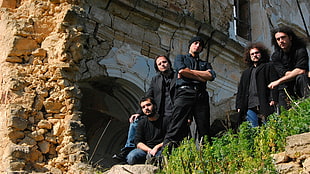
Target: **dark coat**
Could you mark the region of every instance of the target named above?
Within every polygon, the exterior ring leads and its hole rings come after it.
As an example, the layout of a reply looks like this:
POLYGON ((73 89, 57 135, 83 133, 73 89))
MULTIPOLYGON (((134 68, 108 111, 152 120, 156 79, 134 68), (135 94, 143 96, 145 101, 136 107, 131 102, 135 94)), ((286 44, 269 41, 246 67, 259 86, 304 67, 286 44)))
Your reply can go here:
MULTIPOLYGON (((157 110, 160 114, 162 109, 164 109, 160 107, 163 105, 161 105, 163 94, 162 95, 163 88, 162 90, 163 84, 163 75, 159 74, 155 76, 153 76, 151 81, 150 86, 146 94, 147 97, 152 97, 154 100, 157 106, 157 110)), ((176 85, 177 73, 173 71, 173 74, 171 74, 170 92, 170 96, 172 104, 173 106, 175 96, 177 91, 176 90, 176 85)), ((143 114, 140 108, 139 111, 137 113, 143 114)))
POLYGON ((299 68, 304 70, 309 71, 309 63, 308 65, 309 58, 306 48, 295 48, 293 47, 289 53, 284 53, 283 49, 277 50, 272 54, 271 59, 275 68, 277 71, 280 77, 284 76, 287 71, 291 71, 295 69, 295 68, 299 68))
MULTIPOLYGON (((274 112, 274 108, 270 106, 269 107, 269 102, 273 100, 273 101, 277 102, 278 100, 278 91, 277 89, 271 90, 268 88, 268 84, 273 81, 278 79, 278 75, 274 67, 271 63, 263 63, 258 66, 256 72, 256 78, 257 90, 260 108, 260 112, 264 115, 267 116, 273 113, 274 112)), ((240 109, 240 112, 241 116, 245 116, 248 109, 248 103, 249 89, 251 73, 253 66, 244 71, 242 74, 238 88, 238 90, 236 100, 236 109, 240 109)))
MULTIPOLYGON (((163 84, 162 86, 163 80, 163 75, 159 74, 152 78, 150 86, 146 94, 146 96, 154 98, 155 101, 158 107, 159 114, 162 109, 161 107, 162 95, 163 97, 162 93, 163 89, 162 90, 163 84)), ((170 94, 170 98, 172 102, 172 104, 174 103, 174 99, 176 92, 176 86, 177 72, 176 74, 173 70, 173 74, 171 74, 170 91, 169 89, 170 94)))

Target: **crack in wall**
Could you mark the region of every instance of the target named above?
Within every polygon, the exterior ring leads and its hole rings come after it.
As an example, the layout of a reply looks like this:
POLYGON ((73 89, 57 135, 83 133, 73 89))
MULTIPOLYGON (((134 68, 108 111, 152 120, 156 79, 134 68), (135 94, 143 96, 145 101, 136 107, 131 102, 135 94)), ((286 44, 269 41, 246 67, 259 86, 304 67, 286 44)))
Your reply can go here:
POLYGON ((146 86, 147 86, 146 83, 147 79, 151 78, 150 77, 150 73, 151 69, 150 68, 149 61, 145 60, 147 67, 148 71, 147 69, 147 76, 146 77, 148 78, 144 79, 143 83, 144 81, 144 85, 143 88, 145 89, 143 89, 145 93, 147 91, 146 86))

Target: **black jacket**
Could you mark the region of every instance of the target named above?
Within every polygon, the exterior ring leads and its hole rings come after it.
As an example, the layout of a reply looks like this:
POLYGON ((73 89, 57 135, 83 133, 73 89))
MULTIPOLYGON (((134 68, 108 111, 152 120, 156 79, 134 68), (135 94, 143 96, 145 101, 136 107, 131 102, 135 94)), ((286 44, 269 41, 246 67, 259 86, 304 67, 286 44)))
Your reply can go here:
MULTIPOLYGON (((278 91, 277 89, 271 90, 268 88, 268 84, 273 81, 278 79, 278 75, 274 67, 271 63, 262 63, 257 67, 256 74, 256 78, 257 90, 260 108, 260 112, 266 116, 270 115, 274 112, 274 108, 271 106, 269 106, 269 102, 273 100, 277 102, 278 100, 278 91)), ((248 109, 248 101, 249 89, 251 73, 253 66, 244 71, 242 74, 238 88, 238 90, 236 100, 236 109, 240 109, 240 112, 241 116, 245 116, 248 109)))
MULTIPOLYGON (((165 100, 161 97, 163 97, 162 90, 163 92, 162 86, 163 88, 163 75, 159 74, 152 78, 150 86, 146 94, 147 97, 151 97, 154 99, 157 106, 157 110, 159 114, 163 108, 160 107, 162 106, 161 104, 162 100, 165 100)), ((176 94, 176 85, 177 73, 173 71, 170 77, 171 77, 170 88, 170 98, 173 106, 175 96, 176 94)), ((141 110, 141 108, 137 113, 143 114, 141 110)))
POLYGON ((291 71, 296 68, 305 69, 303 70, 309 71, 309 67, 308 63, 309 59, 306 48, 298 48, 298 49, 293 47, 289 53, 284 53, 283 50, 276 50, 271 57, 272 63, 273 61, 274 66, 278 73, 280 77, 284 76, 287 71, 291 71))

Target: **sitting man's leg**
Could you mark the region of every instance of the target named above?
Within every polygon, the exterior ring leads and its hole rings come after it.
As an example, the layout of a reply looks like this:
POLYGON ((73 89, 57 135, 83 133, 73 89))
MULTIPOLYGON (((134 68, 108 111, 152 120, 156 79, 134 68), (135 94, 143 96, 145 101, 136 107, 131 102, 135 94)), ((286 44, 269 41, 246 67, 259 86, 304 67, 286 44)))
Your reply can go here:
POLYGON ((140 149, 135 149, 131 151, 127 156, 127 163, 131 165, 136 164, 144 164, 145 162, 147 153, 144 151, 140 149))
POLYGON ((302 98, 305 97, 303 98, 309 97, 310 90, 309 87, 309 76, 308 78, 307 74, 300 74, 302 75, 298 75, 296 78, 295 84, 294 88, 298 96, 298 97, 302 98))
POLYGON ((136 129, 138 124, 139 118, 137 118, 132 124, 131 122, 129 127, 127 140, 125 146, 122 148, 120 153, 118 154, 113 155, 112 158, 115 159, 119 160, 124 161, 126 160, 126 156, 127 156, 129 152, 135 148, 134 137, 135 139, 136 129))

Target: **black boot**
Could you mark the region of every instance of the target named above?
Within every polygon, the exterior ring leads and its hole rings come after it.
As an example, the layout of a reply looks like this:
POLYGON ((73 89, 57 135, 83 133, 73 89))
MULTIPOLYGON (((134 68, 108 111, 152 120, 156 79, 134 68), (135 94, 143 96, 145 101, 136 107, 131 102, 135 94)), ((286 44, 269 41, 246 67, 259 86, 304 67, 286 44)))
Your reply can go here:
POLYGON ((125 162, 126 160, 126 158, 130 151, 131 151, 135 148, 133 147, 127 147, 123 148, 119 154, 115 154, 112 156, 112 160, 113 159, 117 160, 121 162, 125 162))

